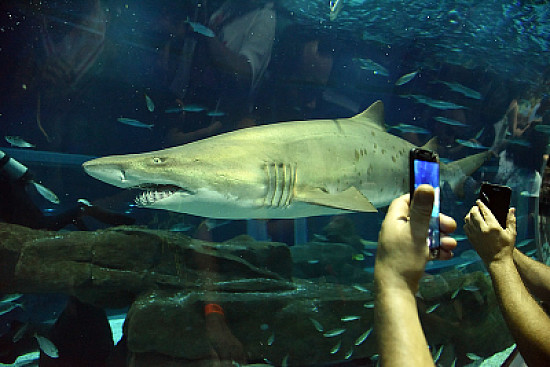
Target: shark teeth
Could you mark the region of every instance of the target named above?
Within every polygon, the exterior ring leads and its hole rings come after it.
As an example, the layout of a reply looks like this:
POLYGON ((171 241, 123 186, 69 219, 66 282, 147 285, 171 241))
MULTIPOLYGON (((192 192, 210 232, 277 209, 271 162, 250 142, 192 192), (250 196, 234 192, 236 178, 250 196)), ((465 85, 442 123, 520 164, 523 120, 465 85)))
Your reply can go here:
POLYGON ((146 191, 142 193, 135 198, 135 203, 140 206, 148 206, 173 195, 177 190, 167 190, 165 191, 146 191))

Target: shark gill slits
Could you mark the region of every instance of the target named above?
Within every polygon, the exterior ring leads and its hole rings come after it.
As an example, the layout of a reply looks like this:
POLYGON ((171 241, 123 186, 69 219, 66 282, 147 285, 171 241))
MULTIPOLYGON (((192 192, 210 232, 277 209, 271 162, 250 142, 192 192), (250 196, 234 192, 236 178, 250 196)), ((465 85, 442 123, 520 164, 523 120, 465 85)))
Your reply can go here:
POLYGON ((270 164, 266 164, 264 168, 266 173, 266 186, 267 190, 264 202, 264 206, 277 208, 280 207, 288 207, 293 197, 294 186, 296 181, 296 165, 280 163, 278 164, 272 163, 270 164))

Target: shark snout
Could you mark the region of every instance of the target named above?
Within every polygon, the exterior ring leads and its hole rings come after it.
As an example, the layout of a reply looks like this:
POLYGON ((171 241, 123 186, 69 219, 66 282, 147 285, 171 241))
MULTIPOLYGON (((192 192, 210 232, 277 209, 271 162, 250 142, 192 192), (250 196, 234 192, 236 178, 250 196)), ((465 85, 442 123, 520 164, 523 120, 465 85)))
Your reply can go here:
POLYGON ((126 188, 134 186, 136 184, 132 180, 128 180, 125 169, 119 164, 113 163, 105 163, 101 162, 101 158, 85 162, 84 162, 82 166, 85 172, 89 175, 97 179, 102 181, 122 188, 126 188))

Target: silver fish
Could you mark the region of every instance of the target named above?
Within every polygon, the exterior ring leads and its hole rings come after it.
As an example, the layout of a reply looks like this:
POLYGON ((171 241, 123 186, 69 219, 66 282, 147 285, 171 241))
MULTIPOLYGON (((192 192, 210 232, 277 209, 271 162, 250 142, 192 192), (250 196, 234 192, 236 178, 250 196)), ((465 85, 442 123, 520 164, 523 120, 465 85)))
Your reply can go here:
POLYGON ((370 59, 356 58, 354 58, 353 61, 358 62, 361 69, 365 70, 374 71, 372 72, 376 75, 386 76, 389 76, 389 71, 383 66, 370 59))
POLYGON ((433 358, 435 364, 440 358, 443 350, 444 345, 441 345, 438 349, 433 357, 433 358))
POLYGON ((480 291, 480 288, 478 286, 474 285, 468 285, 463 287, 463 289, 466 291, 475 292, 480 291))
POLYGON ((178 223, 174 225, 168 229, 172 232, 186 232, 192 229, 193 227, 193 225, 185 223, 178 223))
POLYGON ((354 344, 357 346, 361 345, 368 337, 372 332, 373 331, 373 327, 370 328, 362 334, 356 339, 354 344))
POLYGON ((538 124, 533 128, 537 131, 546 134, 550 134, 550 125, 542 124, 538 124))
POLYGON ((427 134, 432 134, 427 130, 421 127, 416 126, 408 124, 397 124, 399 125, 390 126, 391 129, 395 129, 400 131, 404 133, 408 133, 427 134))
POLYGON ((353 346, 346 354, 344 358, 347 359, 351 358, 352 355, 354 351, 353 346))
POLYGON ((39 194, 47 200, 55 204, 60 204, 60 201, 57 195, 52 191, 39 183, 33 181, 32 183, 33 183, 35 187, 39 194))
POLYGON ((330 337, 334 337, 342 334, 347 330, 343 328, 338 328, 340 329, 334 329, 323 334, 323 336, 328 338, 330 337))
POLYGON ((23 294, 18 293, 15 293, 11 294, 7 294, 0 299, 0 303, 8 303, 13 302, 17 300, 23 296, 23 294))
POLYGON ((121 118, 117 118, 117 121, 127 125, 136 127, 152 129, 154 126, 154 124, 146 124, 139 121, 135 119, 130 118, 120 117, 121 118))
POLYGON ((489 149, 489 147, 484 146, 480 144, 469 140, 458 139, 454 140, 459 144, 469 148, 478 149, 489 149))
POLYGON ((331 0, 329 3, 329 8, 330 10, 329 14, 329 18, 332 22, 333 21, 337 18, 342 9, 343 8, 344 0, 331 0))
POLYGON ((275 339, 275 336, 274 331, 270 336, 267 341, 267 343, 270 347, 272 345, 275 339))
POLYGON ((438 117, 434 117, 434 120, 452 126, 457 126, 462 127, 469 126, 459 121, 441 116, 436 116, 438 117))
POLYGON ((315 328, 318 332, 322 332, 324 331, 324 327, 316 320, 312 318, 310 318, 310 319, 313 324, 315 328))
POLYGON ((30 327, 30 323, 27 322, 18 329, 17 332, 13 335, 12 340, 15 344, 16 343, 23 338, 29 329, 30 327))
POLYGON ((455 299, 457 296, 460 290, 460 288, 458 288, 452 293, 451 298, 451 299, 455 299))
POLYGON ((22 308, 21 304, 8 302, 10 303, 4 303, 0 304, 0 316, 6 314, 10 312, 16 308, 20 307, 22 308))
POLYGON ((483 359, 483 358, 473 353, 466 353, 466 356, 470 359, 474 361, 478 361, 483 359))
POLYGON ((445 85, 451 89, 451 90, 459 93, 467 97, 469 97, 475 99, 480 99, 482 98, 481 93, 465 86, 461 84, 457 83, 443 81, 439 81, 439 83, 441 83, 445 85))
POLYGON ((287 367, 288 365, 289 354, 286 354, 283 359, 281 363, 281 366, 283 367, 287 367))
POLYGON ((438 303, 428 308, 426 311, 427 314, 432 312, 440 306, 440 303, 438 303))
POLYGON ((420 95, 409 95, 407 96, 411 97, 417 101, 417 102, 422 103, 434 108, 442 110, 457 109, 468 109, 467 107, 450 102, 440 100, 432 99, 432 98, 420 95))
POLYGON ((211 38, 215 37, 215 33, 209 28, 200 23, 196 22, 186 21, 190 25, 194 32, 210 38, 211 38))
POLYGON ((340 350, 341 344, 341 340, 330 350, 330 354, 335 354, 340 350))
POLYGON ((417 75, 419 71, 417 69, 416 71, 409 73, 406 74, 400 77, 395 83, 396 86, 399 86, 407 83, 413 79, 417 75))
POLYGON ((209 111, 207 114, 207 116, 212 117, 221 117, 225 115, 225 112, 219 111, 209 111))
POLYGON ((345 316, 341 317, 341 321, 346 322, 358 320, 362 317, 359 316, 352 315, 348 316, 345 316))
POLYGON ((151 112, 154 112, 155 106, 155 105, 152 99, 146 94, 144 94, 146 102, 147 109, 151 112))
POLYGON ((15 147, 24 148, 31 148, 35 147, 35 145, 28 142, 18 136, 5 136, 5 140, 13 146, 15 147))
POLYGON ((41 350, 47 355, 52 358, 58 358, 59 356, 57 347, 48 339, 35 333, 34 336, 36 339, 38 343, 41 350))

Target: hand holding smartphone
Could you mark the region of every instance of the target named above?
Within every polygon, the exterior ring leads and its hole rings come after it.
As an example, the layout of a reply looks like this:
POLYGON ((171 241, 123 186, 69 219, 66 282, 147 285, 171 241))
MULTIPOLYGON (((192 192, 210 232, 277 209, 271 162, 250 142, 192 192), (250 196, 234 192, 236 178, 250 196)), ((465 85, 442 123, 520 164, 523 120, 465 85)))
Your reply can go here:
POLYGON ((410 151, 410 179, 409 177, 411 198, 416 188, 422 184, 427 184, 433 187, 435 191, 435 197, 430 222, 428 237, 428 244, 432 256, 437 257, 439 252, 440 244, 439 216, 440 210, 440 172, 439 161, 437 153, 419 148, 415 148, 410 151))
POLYGON ((510 203, 511 195, 511 188, 506 186, 497 185, 483 182, 480 191, 479 198, 491 211, 503 229, 506 229, 506 221, 510 203))

